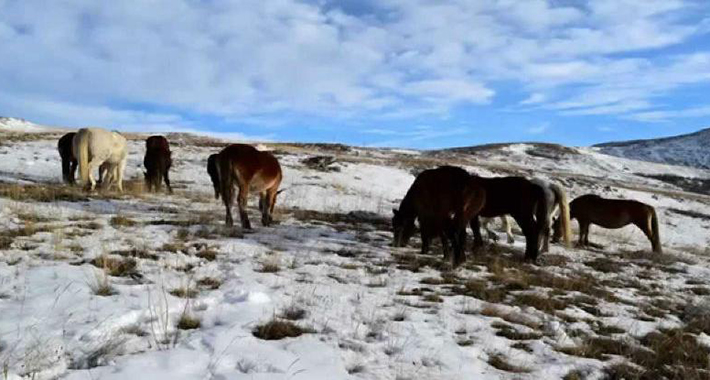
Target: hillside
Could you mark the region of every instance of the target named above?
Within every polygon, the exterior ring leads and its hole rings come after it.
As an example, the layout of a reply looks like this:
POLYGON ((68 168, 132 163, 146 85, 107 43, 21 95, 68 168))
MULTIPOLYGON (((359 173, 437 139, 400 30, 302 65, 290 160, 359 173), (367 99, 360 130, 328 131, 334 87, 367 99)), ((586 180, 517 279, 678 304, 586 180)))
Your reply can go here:
POLYGON ((710 168, 710 127, 694 133, 664 138, 654 139, 625 141, 621 142, 612 142, 594 145, 603 153, 616 156, 646 161, 688 166, 707 169, 710 168))
POLYGON ((706 378, 705 357, 710 351, 710 250, 710 196, 690 192, 681 184, 658 179, 671 175, 691 181, 710 181, 708 170, 638 161, 602 154, 595 148, 571 148, 545 144, 502 144, 490 147, 423 152, 314 144, 261 144, 276 154, 284 170, 283 192, 276 203, 276 226, 261 227, 254 197, 248 207, 254 231, 224 228, 224 206, 214 198, 205 160, 227 142, 185 134, 170 135, 174 164, 171 174, 175 195, 144 193, 142 164, 145 135, 130 134, 126 192, 101 191, 91 194, 63 185, 56 145, 60 130, 21 132, 0 127, 0 364, 9 379, 342 379, 532 379, 575 378, 706 378), (492 243, 455 271, 447 267, 436 244, 430 255, 420 256, 418 237, 411 248, 391 248, 389 218, 418 172, 442 164, 458 165, 482 175, 520 175, 541 177, 562 185, 571 198, 591 192, 609 197, 632 198, 654 205, 660 218, 664 254, 651 254, 648 240, 633 225, 615 231, 593 227, 589 238, 601 247, 590 249, 552 245, 538 266, 523 262, 524 239, 517 228, 515 244, 492 243), (335 162, 325 167, 310 164, 315 156, 329 156, 335 162))

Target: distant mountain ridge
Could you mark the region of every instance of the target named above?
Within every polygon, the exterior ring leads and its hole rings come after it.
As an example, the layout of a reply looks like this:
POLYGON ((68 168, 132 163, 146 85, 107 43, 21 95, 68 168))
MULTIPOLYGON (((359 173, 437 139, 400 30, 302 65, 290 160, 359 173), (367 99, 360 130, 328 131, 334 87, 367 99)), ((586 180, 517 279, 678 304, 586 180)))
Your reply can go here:
POLYGON ((602 143, 594 145, 602 153, 625 158, 676 165, 681 165, 706 169, 710 169, 710 127, 693 133, 663 138, 602 143))

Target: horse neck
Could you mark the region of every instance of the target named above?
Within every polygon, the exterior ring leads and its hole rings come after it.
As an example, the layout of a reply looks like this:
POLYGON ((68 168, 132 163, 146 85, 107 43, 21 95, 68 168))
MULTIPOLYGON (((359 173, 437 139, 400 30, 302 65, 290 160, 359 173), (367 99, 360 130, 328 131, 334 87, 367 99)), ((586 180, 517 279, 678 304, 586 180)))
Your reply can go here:
POLYGON ((405 196, 405 197, 401 202, 398 210, 401 215, 405 217, 415 217, 414 197, 410 191, 405 196))

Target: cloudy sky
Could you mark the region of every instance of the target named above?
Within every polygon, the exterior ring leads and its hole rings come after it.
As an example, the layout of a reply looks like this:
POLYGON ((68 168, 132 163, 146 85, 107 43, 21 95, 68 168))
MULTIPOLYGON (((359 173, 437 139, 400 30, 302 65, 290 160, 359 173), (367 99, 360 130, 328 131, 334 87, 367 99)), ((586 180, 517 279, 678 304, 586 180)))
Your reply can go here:
POLYGON ((134 0, 114 1, 76 0, 0 0, 0 116, 12 116, 52 125, 84 126, 93 125, 140 131, 201 130, 251 138, 285 141, 327 141, 363 145, 425 148, 507 141, 549 141, 580 146, 610 140, 671 135, 710 127, 710 0, 454 0, 310 0, 134 0))

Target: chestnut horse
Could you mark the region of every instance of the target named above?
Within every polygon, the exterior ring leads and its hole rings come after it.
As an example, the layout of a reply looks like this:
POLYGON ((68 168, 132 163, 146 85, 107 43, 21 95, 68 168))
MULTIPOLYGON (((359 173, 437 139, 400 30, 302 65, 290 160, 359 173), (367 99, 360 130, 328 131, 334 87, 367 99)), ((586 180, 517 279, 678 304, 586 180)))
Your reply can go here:
POLYGON ((584 246, 589 245, 589 228, 591 223, 609 229, 618 229, 630 224, 636 225, 651 242, 653 252, 662 253, 657 216, 655 210, 652 206, 634 200, 612 199, 606 199, 594 194, 588 194, 575 198, 570 204, 570 218, 578 220, 580 232, 579 244, 584 246))
POLYGON ((146 169, 144 176, 148 191, 161 191, 161 182, 164 181, 167 187, 168 193, 172 194, 172 190, 169 178, 169 171, 172 164, 171 153, 167 139, 163 136, 151 136, 146 139, 146 152, 144 158, 144 165, 146 169))
POLYGON ((457 266, 465 261, 465 251, 466 229, 468 222, 478 214, 486 201, 486 193, 463 168, 449 166, 442 166, 435 169, 426 170, 419 174, 401 202, 399 208, 393 210, 392 224, 394 232, 393 247, 401 247, 406 245, 414 232, 414 222, 418 219, 422 243, 421 253, 426 254, 429 249, 431 239, 436 237, 440 239, 445 259, 451 259, 453 266, 457 266), (453 257, 451 257, 449 250, 449 242, 453 247, 453 257))
POLYGON ((75 174, 78 163, 72 151, 73 139, 76 134, 75 132, 68 132, 59 139, 57 147, 62 161, 62 178, 65 183, 73 185, 75 184, 75 174))
MULTIPOLYGON (((486 191, 486 199, 484 207, 479 213, 479 217, 494 217, 506 215, 511 215, 521 228, 526 239, 525 257, 529 260, 536 261, 540 251, 540 244, 550 226, 548 215, 548 203, 545 191, 542 187, 522 177, 495 177, 491 178, 472 176, 476 181, 486 191)), ((469 222, 474 234, 474 248, 483 246, 483 240, 481 235, 479 218, 475 217, 469 222)))
POLYGON ((211 178, 217 199, 221 196, 226 209, 226 224, 231 227, 233 223, 231 208, 234 198, 234 186, 240 187, 237 199, 242 228, 251 229, 246 209, 249 191, 254 190, 260 194, 259 208, 262 214, 262 225, 267 226, 273 221, 272 216, 279 186, 282 180, 282 172, 279 162, 270 152, 260 151, 250 145, 244 144, 233 144, 226 147, 216 155, 211 155, 208 160, 207 170, 211 178))

